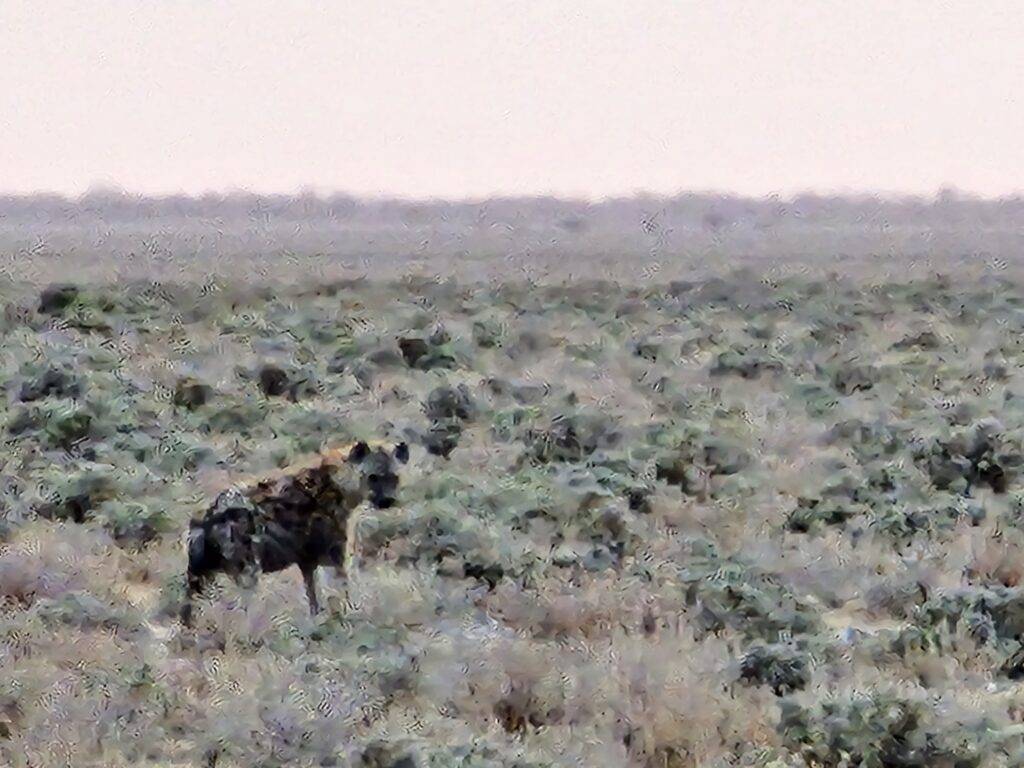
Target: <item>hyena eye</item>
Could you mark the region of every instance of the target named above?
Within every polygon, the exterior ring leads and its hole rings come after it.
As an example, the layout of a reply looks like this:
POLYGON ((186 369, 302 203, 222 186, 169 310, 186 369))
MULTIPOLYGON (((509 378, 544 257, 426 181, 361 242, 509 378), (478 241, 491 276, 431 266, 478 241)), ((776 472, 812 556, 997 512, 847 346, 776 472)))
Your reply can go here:
POLYGON ((377 474, 370 474, 368 478, 368 479, 371 483, 375 483, 380 482, 381 478, 381 476, 377 474))

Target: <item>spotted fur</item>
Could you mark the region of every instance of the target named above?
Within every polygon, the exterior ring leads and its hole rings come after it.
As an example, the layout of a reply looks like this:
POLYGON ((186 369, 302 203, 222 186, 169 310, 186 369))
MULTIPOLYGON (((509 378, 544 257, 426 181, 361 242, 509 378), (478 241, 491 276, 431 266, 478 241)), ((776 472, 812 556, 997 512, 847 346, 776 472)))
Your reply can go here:
POLYGON ((191 622, 193 599, 217 573, 224 573, 244 584, 253 585, 260 573, 273 573, 297 564, 303 574, 311 613, 320 611, 314 578, 318 566, 330 566, 343 576, 351 559, 349 543, 354 511, 366 500, 379 509, 395 505, 399 483, 396 466, 408 461, 408 445, 400 443, 392 449, 382 443, 359 443, 331 448, 263 476, 244 478, 218 494, 200 519, 191 520, 188 538, 187 597, 181 616, 186 625, 191 622))

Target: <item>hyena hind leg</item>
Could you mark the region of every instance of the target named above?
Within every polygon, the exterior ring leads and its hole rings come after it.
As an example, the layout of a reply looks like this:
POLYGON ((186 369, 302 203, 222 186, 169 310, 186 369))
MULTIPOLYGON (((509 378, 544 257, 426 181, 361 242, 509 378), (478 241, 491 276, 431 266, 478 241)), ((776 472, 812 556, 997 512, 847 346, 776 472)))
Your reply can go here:
POLYGON ((320 611, 320 607, 317 593, 316 582, 317 565, 313 565, 301 565, 300 567, 305 585, 308 602, 311 615, 316 616, 320 611))
POLYGON ((200 576, 188 575, 185 598, 180 610, 179 617, 182 624, 185 628, 191 629, 193 625, 195 602, 198 597, 203 594, 207 585, 208 579, 200 576))

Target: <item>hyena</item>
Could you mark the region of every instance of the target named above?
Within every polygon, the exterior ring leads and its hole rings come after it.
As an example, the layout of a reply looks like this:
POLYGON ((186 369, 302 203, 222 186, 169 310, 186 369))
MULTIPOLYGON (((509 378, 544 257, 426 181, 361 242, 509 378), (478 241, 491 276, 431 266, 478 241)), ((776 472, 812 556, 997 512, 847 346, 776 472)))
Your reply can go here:
POLYGON ((408 445, 402 442, 392 448, 359 442, 352 446, 326 450, 305 461, 264 476, 239 483, 219 494, 200 519, 191 520, 188 538, 187 594, 181 617, 186 627, 191 623, 194 598, 217 573, 226 573, 244 586, 253 587, 260 573, 274 573, 296 564, 302 572, 311 614, 319 613, 320 607, 314 577, 319 566, 331 566, 343 577, 349 558, 349 532, 354 510, 366 501, 383 510, 395 505, 398 486, 398 466, 409 461, 408 445))

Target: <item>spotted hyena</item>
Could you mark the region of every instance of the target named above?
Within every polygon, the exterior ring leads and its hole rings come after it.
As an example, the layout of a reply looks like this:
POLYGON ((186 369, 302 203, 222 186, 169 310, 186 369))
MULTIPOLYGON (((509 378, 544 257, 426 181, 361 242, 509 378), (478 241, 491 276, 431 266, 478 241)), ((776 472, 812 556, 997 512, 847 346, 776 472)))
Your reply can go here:
POLYGON ((331 449, 271 474, 237 483, 217 496, 201 518, 190 522, 188 541, 187 596, 182 612, 183 623, 190 625, 194 598, 218 572, 228 574, 241 584, 253 587, 260 573, 273 573, 297 564, 302 573, 312 614, 320 610, 314 578, 318 566, 332 566, 343 576, 350 556, 348 546, 352 512, 366 500, 379 509, 395 505, 398 488, 398 466, 409 461, 408 445, 403 442, 393 447, 359 442, 351 446, 331 449))

